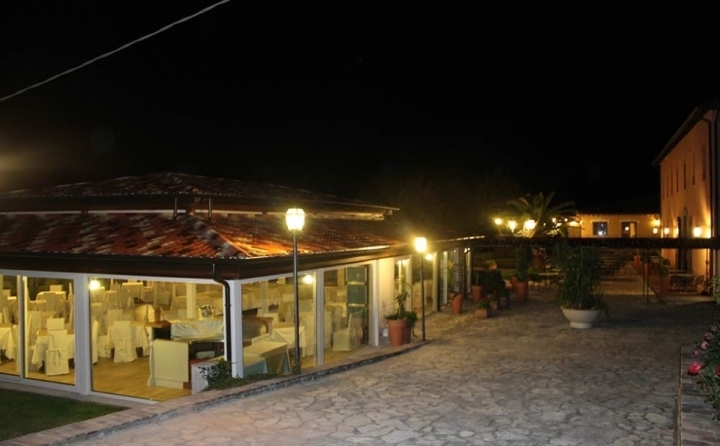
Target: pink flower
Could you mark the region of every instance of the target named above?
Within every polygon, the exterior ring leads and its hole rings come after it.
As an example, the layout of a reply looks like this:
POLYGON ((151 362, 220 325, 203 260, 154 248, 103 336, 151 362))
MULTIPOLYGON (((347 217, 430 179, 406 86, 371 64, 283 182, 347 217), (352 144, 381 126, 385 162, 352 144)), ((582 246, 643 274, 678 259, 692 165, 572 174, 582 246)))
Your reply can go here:
POLYGON ((707 341, 702 341, 700 345, 700 347, 702 350, 706 350, 708 348, 709 344, 707 341))
POLYGON ((708 331, 705 334, 705 339, 709 340, 713 339, 713 336, 712 332, 708 331))
POLYGON ((702 366, 699 362, 694 362, 689 366, 688 370, 688 374, 694 376, 698 374, 702 370, 702 366))
POLYGON ((696 359, 699 355, 699 351, 695 350, 693 353, 694 357, 696 357, 696 359))

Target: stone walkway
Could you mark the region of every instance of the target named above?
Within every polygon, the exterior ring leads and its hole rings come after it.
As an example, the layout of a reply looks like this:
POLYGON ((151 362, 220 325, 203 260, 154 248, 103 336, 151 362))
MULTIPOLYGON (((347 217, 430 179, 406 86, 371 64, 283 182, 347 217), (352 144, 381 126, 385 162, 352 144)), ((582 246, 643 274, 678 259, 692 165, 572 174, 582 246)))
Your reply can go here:
POLYGON ((417 342, 401 348, 368 348, 345 363, 280 380, 224 391, 214 391, 131 410, 3 442, 9 445, 67 444, 88 445, 191 445, 222 444, 249 445, 539 445, 678 445, 677 408, 680 347, 694 344, 718 313, 708 298, 680 297, 648 302, 642 294, 642 282, 635 272, 627 269, 605 284, 611 315, 589 330, 571 329, 552 299, 554 290, 532 290, 528 302, 513 304, 486 320, 473 319, 470 307, 461 315, 439 313, 427 318, 427 343, 417 342))

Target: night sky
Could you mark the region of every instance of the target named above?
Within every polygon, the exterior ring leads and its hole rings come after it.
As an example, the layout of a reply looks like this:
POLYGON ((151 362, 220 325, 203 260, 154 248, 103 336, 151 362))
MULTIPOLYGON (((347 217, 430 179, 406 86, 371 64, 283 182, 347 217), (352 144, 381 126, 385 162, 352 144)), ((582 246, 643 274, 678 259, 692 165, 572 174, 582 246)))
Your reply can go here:
MULTIPOLYGON (((555 190, 585 207, 658 194, 658 171, 650 164, 695 106, 719 96, 712 66, 716 36, 711 16, 699 4, 627 11, 620 3, 601 3, 601 8, 582 2, 453 1, 431 2, 368 1, 294 2, 232 0, 87 66, 25 93, 0 101, 0 189, 5 190, 172 170, 298 186, 352 198, 368 176, 415 172, 430 175, 450 172, 471 181, 499 168, 520 181, 530 192, 555 190)), ((87 2, 60 1, 37 6, 32 2, 13 2, 0 6, 0 97, 5 97, 201 11, 218 1, 87 2)))

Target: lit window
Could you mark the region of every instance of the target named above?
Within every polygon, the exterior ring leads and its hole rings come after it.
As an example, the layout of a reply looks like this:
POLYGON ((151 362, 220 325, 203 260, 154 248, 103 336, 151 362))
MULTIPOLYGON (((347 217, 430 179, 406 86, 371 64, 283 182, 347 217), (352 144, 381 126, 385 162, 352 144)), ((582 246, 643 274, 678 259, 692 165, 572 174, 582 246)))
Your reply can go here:
POLYGON ((603 237, 607 235, 607 222, 593 222, 593 235, 603 237))

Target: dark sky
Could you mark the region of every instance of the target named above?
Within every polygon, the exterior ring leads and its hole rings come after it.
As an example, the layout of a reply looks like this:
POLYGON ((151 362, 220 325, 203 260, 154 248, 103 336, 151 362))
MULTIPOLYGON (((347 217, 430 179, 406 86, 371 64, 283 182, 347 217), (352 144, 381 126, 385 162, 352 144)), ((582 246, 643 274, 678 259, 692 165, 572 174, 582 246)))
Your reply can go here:
MULTIPOLYGON (((463 178, 479 178, 498 167, 521 181, 530 192, 557 190, 564 197, 586 206, 656 194, 659 180, 651 162, 695 106, 719 96, 713 69, 716 34, 711 15, 700 4, 627 10, 627 4, 566 1, 453 1, 431 2, 368 1, 294 2, 232 0, 106 58, 0 103, 0 190, 171 170, 300 186, 348 196, 354 195, 366 177, 391 172, 455 172, 463 178)), ((15 2, 0 6, 0 97, 6 96, 115 49, 218 2, 206 1, 102 2, 93 1, 15 2)))

